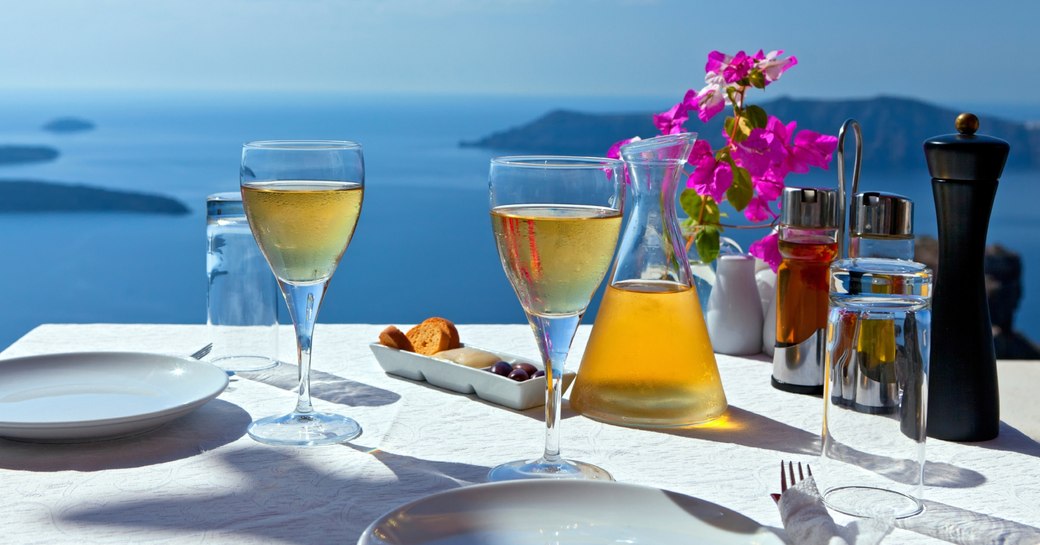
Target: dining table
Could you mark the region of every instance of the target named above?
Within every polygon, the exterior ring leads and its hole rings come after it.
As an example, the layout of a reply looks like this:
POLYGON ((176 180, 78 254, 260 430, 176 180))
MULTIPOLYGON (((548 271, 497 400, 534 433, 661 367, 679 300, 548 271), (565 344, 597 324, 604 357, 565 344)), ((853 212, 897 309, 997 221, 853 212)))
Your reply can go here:
MULTIPOLYGON (((297 378, 293 333, 287 325, 280 329, 280 365, 270 370, 234 375, 223 393, 190 413, 146 433, 116 439, 71 443, 37 443, 0 438, 0 543, 83 544, 134 543, 218 544, 276 543, 280 544, 355 543, 372 521, 401 505, 440 492, 486 482, 490 467, 516 458, 541 456, 545 435, 544 408, 516 410, 382 371, 370 347, 386 324, 317 324, 314 340, 312 386, 315 409, 349 415, 363 425, 362 435, 343 444, 317 447, 280 447, 257 443, 246 432, 253 419, 286 412, 295 405, 297 378)), ((607 469, 617 481, 672 491, 713 503, 749 517, 784 540, 788 538, 771 494, 778 492, 781 460, 814 465, 819 458, 823 403, 820 396, 786 393, 770 386, 771 363, 768 357, 715 355, 729 405, 726 415, 711 424, 679 429, 640 429, 607 424, 579 415, 564 402, 560 427, 562 453, 607 469)), ((928 438, 922 514, 895 522, 883 543, 1040 543, 1040 443, 1004 420, 997 439, 964 444, 928 438)), ((208 327, 200 324, 42 324, 1 352, 0 359, 59 353, 125 351, 187 356, 211 340, 208 327)), ((528 325, 459 324, 463 343, 538 360, 538 350, 528 325)), ((580 326, 566 368, 577 371, 592 326, 580 326)), ((853 518, 832 512, 838 524, 851 524, 853 518)))

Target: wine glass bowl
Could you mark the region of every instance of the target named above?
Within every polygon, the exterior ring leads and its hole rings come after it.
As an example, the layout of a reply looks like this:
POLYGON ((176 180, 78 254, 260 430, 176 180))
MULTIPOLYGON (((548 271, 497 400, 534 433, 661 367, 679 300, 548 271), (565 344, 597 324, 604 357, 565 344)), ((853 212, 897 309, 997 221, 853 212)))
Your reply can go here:
POLYGON ((310 392, 310 373, 313 330, 319 308, 329 282, 353 236, 362 206, 364 191, 364 163, 360 144, 343 141, 266 141, 244 144, 240 180, 245 213, 255 239, 278 281, 294 324, 299 367, 296 409, 289 414, 260 419, 252 423, 248 430, 250 436, 263 443, 283 445, 308 446, 340 443, 359 436, 362 428, 356 421, 343 415, 315 412, 312 406, 310 392))
POLYGON ((600 158, 543 156, 518 156, 493 159, 489 178, 491 224, 502 266, 530 322, 543 359, 546 376, 546 443, 543 457, 533 460, 520 460, 495 467, 489 473, 489 480, 540 478, 576 478, 612 480, 608 472, 594 465, 565 459, 560 456, 558 428, 562 398, 562 376, 572 340, 582 317, 611 264, 622 220, 624 163, 617 160, 600 158))

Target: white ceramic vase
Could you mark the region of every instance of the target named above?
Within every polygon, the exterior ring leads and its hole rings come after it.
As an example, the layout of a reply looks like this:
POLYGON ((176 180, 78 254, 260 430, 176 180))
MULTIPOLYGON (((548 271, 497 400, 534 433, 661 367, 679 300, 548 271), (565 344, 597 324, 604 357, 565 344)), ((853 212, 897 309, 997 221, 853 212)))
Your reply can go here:
POLYGON ((715 352, 731 355, 746 355, 760 353, 762 344, 763 314, 755 277, 755 259, 748 255, 725 255, 718 258, 717 263, 715 284, 710 295, 705 318, 710 339, 715 352))

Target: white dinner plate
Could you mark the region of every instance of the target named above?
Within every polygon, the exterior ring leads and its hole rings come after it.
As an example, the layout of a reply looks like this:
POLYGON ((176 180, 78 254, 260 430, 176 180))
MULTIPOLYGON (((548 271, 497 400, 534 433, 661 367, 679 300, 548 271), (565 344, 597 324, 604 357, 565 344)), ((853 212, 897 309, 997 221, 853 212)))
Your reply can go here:
POLYGON ((750 518, 715 504, 677 493, 637 485, 594 481, 552 480, 531 480, 476 485, 431 495, 393 510, 371 524, 358 541, 358 545, 509 545, 702 544, 719 545, 784 544, 779 537, 750 518))
POLYGON ((79 352, 33 356, 0 360, 0 436, 21 440, 55 442, 73 442, 106 439, 148 431, 190 412, 220 394, 228 384, 227 374, 211 364, 181 357, 136 352, 79 352))

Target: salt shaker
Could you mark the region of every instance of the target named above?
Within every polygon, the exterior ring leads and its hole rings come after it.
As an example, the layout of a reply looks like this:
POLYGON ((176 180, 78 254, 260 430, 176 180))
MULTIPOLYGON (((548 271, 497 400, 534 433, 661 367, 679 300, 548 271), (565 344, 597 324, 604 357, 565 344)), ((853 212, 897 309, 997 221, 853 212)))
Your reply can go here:
POLYGON ((995 438, 999 432, 999 401, 995 353, 985 285, 984 257, 988 226, 998 182, 1010 150, 1009 143, 996 138, 975 134, 979 127, 978 118, 971 114, 960 114, 955 123, 958 133, 934 137, 924 142, 924 151, 931 176, 938 226, 939 253, 933 301, 931 368, 928 405, 928 436, 953 441, 981 441, 995 438))
POLYGON ((855 194, 851 202, 849 235, 850 239, 849 258, 866 257, 910 260, 914 260, 913 202, 908 198, 900 195, 882 192, 870 191, 855 194))
MULTIPOLYGON (((872 414, 887 414, 897 410, 900 402, 900 390, 893 374, 881 372, 889 367, 895 352, 888 349, 891 343, 879 342, 898 329, 891 317, 860 318, 856 313, 846 313, 835 331, 847 333, 847 338, 858 340, 832 361, 830 394, 834 403, 872 414)), ((914 257, 913 204, 909 198, 894 194, 869 191, 854 194, 850 209, 849 258, 877 258, 912 261, 914 257)), ((855 279, 859 267, 853 266, 847 272, 855 279)))

